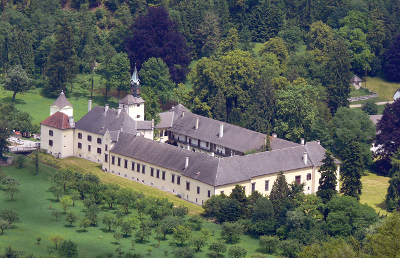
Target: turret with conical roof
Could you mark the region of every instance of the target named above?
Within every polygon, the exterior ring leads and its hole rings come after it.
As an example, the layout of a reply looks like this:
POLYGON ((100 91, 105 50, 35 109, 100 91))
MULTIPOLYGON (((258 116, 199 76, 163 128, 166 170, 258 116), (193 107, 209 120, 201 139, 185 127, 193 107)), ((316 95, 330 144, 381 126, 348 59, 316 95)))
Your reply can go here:
POLYGON ((50 116, 59 111, 71 117, 73 116, 73 108, 72 104, 68 101, 63 91, 62 90, 59 96, 56 100, 50 107, 50 116))
POLYGON ((140 121, 144 121, 144 105, 145 101, 140 97, 140 87, 139 89, 140 81, 137 69, 135 64, 135 67, 130 81, 131 85, 131 94, 129 94, 124 98, 118 102, 119 106, 119 108, 126 110, 125 111, 132 119, 140 121))

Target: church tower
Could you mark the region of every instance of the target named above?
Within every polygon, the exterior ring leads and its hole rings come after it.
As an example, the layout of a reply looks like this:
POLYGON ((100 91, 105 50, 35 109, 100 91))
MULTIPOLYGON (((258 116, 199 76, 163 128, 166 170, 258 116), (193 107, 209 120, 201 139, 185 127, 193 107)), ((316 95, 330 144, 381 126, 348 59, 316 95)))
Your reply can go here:
POLYGON ((119 106, 119 108, 124 109, 127 114, 133 119, 139 121, 144 121, 144 105, 145 101, 140 97, 140 82, 137 69, 135 64, 134 72, 133 73, 130 81, 131 85, 131 94, 129 94, 124 98, 120 101, 118 102, 119 106))

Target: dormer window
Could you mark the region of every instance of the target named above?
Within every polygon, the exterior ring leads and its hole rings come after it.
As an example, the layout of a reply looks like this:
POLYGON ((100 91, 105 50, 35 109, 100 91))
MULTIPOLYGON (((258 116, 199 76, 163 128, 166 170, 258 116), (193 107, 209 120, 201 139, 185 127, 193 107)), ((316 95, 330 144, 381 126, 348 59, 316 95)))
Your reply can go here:
POLYGON ((137 104, 137 107, 140 107, 140 104, 137 104))

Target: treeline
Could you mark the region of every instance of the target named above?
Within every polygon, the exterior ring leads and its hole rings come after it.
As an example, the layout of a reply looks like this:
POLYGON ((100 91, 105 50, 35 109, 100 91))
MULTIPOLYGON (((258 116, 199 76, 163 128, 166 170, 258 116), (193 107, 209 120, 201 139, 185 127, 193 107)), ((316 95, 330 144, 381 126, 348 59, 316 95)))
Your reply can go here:
MULTIPOLYGON (((213 196, 203 205, 205 217, 212 219, 226 227, 230 226, 237 236, 242 232, 259 237, 259 247, 256 251, 267 254, 279 254, 288 257, 330 257, 336 253, 349 257, 360 257, 389 256, 393 253, 398 253, 399 249, 394 250, 384 249, 396 242, 396 229, 389 229, 399 218, 399 213, 395 213, 387 218, 378 215, 370 206, 360 204, 357 199, 346 194, 342 196, 336 194, 334 190, 325 184, 321 184, 316 195, 304 195, 303 186, 294 182, 290 185, 286 181, 285 176, 281 173, 274 183, 269 196, 262 196, 256 191, 246 198, 243 187, 237 185, 229 196, 223 194, 213 196), (383 244, 383 237, 387 242, 383 244)), ((233 238, 228 241, 239 241, 233 238)), ((326 176, 324 170, 322 177, 326 176)), ((254 257, 266 257, 261 255, 254 257)))

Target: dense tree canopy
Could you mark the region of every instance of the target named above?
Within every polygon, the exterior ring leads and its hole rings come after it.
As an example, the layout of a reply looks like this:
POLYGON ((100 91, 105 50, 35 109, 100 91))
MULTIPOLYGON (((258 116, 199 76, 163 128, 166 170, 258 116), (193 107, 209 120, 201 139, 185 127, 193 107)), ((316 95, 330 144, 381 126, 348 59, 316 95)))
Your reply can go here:
POLYGON ((135 63, 140 68, 145 61, 152 57, 160 58, 166 63, 169 68, 170 74, 172 78, 175 82, 182 82, 186 77, 188 65, 190 61, 188 48, 185 39, 177 29, 175 22, 171 20, 165 8, 161 7, 150 7, 145 15, 140 16, 135 22, 130 29, 132 33, 130 36, 126 37, 126 48, 128 52, 128 56, 131 61, 131 68, 133 69, 135 63))
POLYGON ((388 160, 392 154, 393 154, 399 149, 400 145, 400 99, 397 99, 393 104, 387 104, 383 112, 382 118, 378 121, 376 129, 378 133, 376 137, 374 142, 375 146, 379 146, 376 152, 379 155, 383 158, 388 160))

